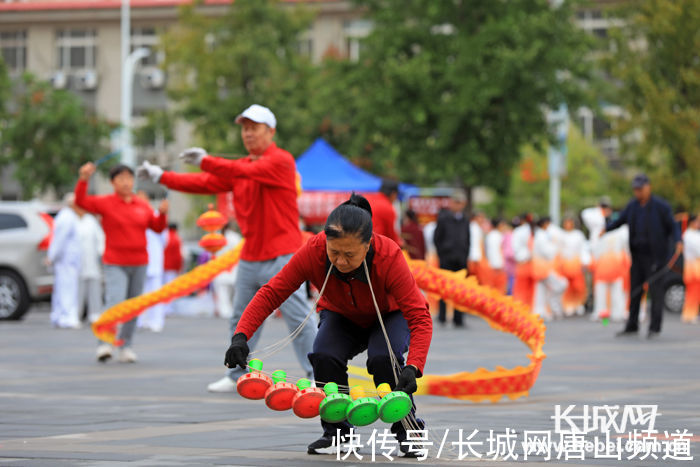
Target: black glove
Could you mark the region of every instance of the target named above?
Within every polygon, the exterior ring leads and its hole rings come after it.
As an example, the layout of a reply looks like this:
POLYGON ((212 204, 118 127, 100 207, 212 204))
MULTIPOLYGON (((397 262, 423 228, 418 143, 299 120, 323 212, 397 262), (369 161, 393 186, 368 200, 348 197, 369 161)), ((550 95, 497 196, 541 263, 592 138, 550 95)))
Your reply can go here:
POLYGON ((409 365, 404 367, 399 377, 398 382, 394 390, 397 391, 402 391, 410 395, 417 390, 417 386, 416 379, 417 371, 415 367, 409 365))
POLYGON ((241 332, 238 332, 232 337, 231 344, 225 355, 225 365, 230 368, 234 368, 237 366, 244 370, 247 368, 247 357, 249 353, 249 349, 247 343, 247 338, 245 334, 241 332))

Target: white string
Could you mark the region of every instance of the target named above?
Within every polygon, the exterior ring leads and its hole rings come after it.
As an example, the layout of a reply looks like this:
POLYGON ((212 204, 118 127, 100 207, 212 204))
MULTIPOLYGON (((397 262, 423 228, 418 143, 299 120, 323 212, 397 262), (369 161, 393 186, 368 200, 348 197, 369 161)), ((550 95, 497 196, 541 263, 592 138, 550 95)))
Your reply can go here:
POLYGON ((363 262, 364 269, 368 283, 377 316, 388 348, 389 357, 392 365, 392 370, 395 382, 395 384, 398 384, 398 378, 397 369, 400 370, 400 368, 396 357, 393 351, 390 340, 383 321, 373 289, 371 282, 369 270, 365 258, 363 262))
MULTIPOLYGON (((393 351, 390 340, 387 333, 376 298, 374 293, 366 260, 363 260, 364 269, 373 301, 378 320, 384 336, 387 346, 394 376, 395 384, 398 384, 398 378, 397 369, 400 373, 402 369, 399 364, 396 356, 393 351)), ((413 411, 400 421, 405 430, 409 430, 418 431, 423 430, 427 433, 429 438, 433 441, 433 447, 437 438, 436 438, 431 430, 424 427, 420 427, 413 411)), ((448 445, 448 449, 452 451, 456 455, 454 447, 448 445)), ((442 439, 436 445, 442 447, 442 439)))
POLYGON ((318 302, 323 294, 333 268, 332 263, 329 268, 321 289, 318 296, 314 301, 313 305, 303 320, 294 331, 284 338, 265 347, 251 352, 250 355, 262 360, 279 352, 296 338, 300 334, 310 317, 315 313, 318 302))

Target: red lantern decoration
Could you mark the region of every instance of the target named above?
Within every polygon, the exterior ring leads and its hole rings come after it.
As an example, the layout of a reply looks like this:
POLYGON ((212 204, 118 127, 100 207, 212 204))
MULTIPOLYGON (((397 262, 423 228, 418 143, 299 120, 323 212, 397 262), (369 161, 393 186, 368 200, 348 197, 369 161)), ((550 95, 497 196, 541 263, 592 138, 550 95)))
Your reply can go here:
POLYGON ((208 205, 209 210, 200 215, 196 223, 201 228, 209 233, 203 236, 198 244, 213 255, 226 245, 226 240, 224 236, 216 231, 222 228, 227 223, 227 219, 219 212, 213 209, 213 204, 208 205))
POLYGON ((213 209, 213 205, 209 203, 208 208, 209 210, 204 213, 200 215, 196 223, 199 227, 208 232, 213 232, 220 229, 227 223, 227 219, 219 212, 213 209))
POLYGON ((225 237, 219 233, 209 233, 200 238, 199 245, 203 248, 208 251, 213 255, 218 251, 225 246, 227 242, 225 237))

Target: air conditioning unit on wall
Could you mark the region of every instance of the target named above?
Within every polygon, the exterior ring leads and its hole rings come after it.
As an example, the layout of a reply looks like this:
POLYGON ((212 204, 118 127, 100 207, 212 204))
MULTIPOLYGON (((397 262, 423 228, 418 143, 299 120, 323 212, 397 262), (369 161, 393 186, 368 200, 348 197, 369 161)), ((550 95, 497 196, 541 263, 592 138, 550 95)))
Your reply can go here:
POLYGON ((68 85, 68 74, 61 70, 56 70, 58 71, 53 72, 49 78, 49 81, 54 89, 66 89, 68 85))
POLYGON ((99 83, 97 71, 93 69, 85 69, 75 72, 74 77, 74 81, 73 85, 76 90, 85 91, 91 91, 96 89, 99 83))
POLYGON ((156 90, 164 88, 165 83, 165 73, 160 68, 154 67, 149 67, 143 69, 140 74, 140 82, 142 87, 146 89, 156 90))

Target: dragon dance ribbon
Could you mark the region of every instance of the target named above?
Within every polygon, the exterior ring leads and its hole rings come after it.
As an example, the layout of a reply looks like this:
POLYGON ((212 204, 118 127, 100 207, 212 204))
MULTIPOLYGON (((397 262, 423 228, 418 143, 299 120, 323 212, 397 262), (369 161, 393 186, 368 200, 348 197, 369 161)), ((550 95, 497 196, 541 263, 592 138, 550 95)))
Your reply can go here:
MULTIPOLYGON (((417 380, 418 389, 415 395, 431 395, 470 400, 476 402, 487 400, 496 402, 505 396, 511 399, 527 396, 537 377, 545 355, 542 350, 545 338, 545 325, 540 317, 532 313, 527 306, 493 289, 477 284, 475 277, 466 277, 465 270, 453 272, 429 266, 423 261, 408 259, 409 267, 419 287, 426 292, 453 304, 456 308, 485 319, 494 329, 513 334, 521 340, 530 350, 529 365, 509 369, 499 366, 492 370, 480 368, 473 372, 463 372, 447 375, 438 375, 426 374, 417 380)), ((373 390, 372 376, 364 369, 352 366, 349 369, 350 385, 360 385, 373 390)))
POLYGON ((165 303, 179 297, 187 295, 208 285, 219 273, 231 269, 239 260, 244 239, 234 248, 180 276, 155 291, 138 296, 119 303, 106 310, 92 326, 93 331, 99 340, 120 346, 124 343, 116 338, 117 326, 135 318, 151 306, 161 303, 165 303))
MULTIPOLYGON (((418 380, 418 390, 415 395, 433 395, 475 401, 489 400, 495 402, 504 397, 511 399, 526 396, 536 380, 545 355, 542 350, 545 337, 545 325, 540 317, 531 313, 525 305, 490 288, 478 285, 475 278, 466 276, 465 271, 452 272, 429 266, 423 261, 408 260, 409 267, 419 287, 426 292, 453 304, 456 308, 485 319, 494 329, 514 334, 530 349, 529 365, 509 369, 498 366, 493 371, 480 368, 473 372, 461 372, 449 375, 437 375, 427 374, 418 380)), ((106 310, 93 325, 93 331, 99 339, 119 346, 123 343, 115 338, 117 326, 134 318, 151 306, 186 295, 207 285, 221 272, 229 270, 238 262, 243 241, 233 249, 179 277, 155 291, 122 302, 106 310)), ((350 366, 349 371, 351 385, 357 384, 375 390, 371 377, 366 370, 350 366)))

